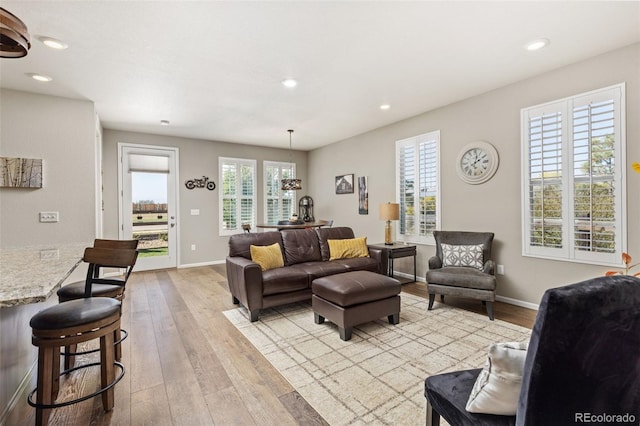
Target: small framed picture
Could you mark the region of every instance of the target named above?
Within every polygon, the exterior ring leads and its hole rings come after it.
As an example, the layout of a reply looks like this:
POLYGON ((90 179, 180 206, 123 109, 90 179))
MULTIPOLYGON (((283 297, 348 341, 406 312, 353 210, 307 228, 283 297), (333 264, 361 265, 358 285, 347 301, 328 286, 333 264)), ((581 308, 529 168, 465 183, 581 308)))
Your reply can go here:
POLYGON ((354 174, 348 174, 335 177, 335 186, 336 194, 345 194, 354 193, 354 174))
POLYGON ((365 176, 358 176, 358 187, 359 191, 358 195, 359 203, 358 201, 359 207, 359 214, 363 215, 367 215, 369 210, 368 205, 368 178, 365 176))

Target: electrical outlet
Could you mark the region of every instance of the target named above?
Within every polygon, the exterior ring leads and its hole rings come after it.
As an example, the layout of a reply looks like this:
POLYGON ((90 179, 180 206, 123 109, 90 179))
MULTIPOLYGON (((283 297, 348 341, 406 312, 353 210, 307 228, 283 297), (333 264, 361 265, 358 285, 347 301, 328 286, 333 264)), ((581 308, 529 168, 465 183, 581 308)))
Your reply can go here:
POLYGON ((191 250, 194 251, 196 250, 196 245, 194 244, 191 245, 191 250))
POLYGON ((497 264, 497 274, 502 275, 506 274, 505 273, 505 270, 504 265, 497 264))
POLYGON ((59 212, 40 212, 39 215, 39 219, 41 223, 50 223, 59 222, 59 212))
POLYGON ((198 209, 191 209, 190 214, 195 216, 200 215, 200 210, 198 209))

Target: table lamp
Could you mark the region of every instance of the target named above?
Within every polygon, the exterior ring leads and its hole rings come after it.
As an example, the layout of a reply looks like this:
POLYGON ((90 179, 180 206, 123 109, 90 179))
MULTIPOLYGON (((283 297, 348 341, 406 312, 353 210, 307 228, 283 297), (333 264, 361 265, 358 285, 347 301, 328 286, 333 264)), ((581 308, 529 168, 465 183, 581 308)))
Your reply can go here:
POLYGON ((399 203, 391 203, 389 202, 385 204, 380 204, 379 209, 379 218, 386 221, 385 228, 385 245, 394 245, 393 238, 392 226, 391 221, 394 220, 399 220, 399 203))

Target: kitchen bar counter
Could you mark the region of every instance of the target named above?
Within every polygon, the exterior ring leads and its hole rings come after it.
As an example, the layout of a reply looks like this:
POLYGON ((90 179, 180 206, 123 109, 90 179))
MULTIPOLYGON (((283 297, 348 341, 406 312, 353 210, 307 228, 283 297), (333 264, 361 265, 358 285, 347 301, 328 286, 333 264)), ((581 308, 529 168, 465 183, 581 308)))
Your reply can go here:
POLYGON ((54 293, 81 262, 85 247, 91 246, 92 243, 52 245, 9 249, 0 249, 0 308, 42 302, 54 293))

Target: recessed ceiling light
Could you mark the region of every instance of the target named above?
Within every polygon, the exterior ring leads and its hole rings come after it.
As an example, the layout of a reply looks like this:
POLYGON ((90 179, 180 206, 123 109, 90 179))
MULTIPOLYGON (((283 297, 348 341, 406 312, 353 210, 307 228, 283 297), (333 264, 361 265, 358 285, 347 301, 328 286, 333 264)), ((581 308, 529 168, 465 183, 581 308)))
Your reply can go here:
POLYGON ((293 88, 297 86, 297 81, 293 79, 286 79, 282 81, 282 83, 283 85, 288 88, 293 88))
POLYGON ((51 48, 58 50, 63 50, 68 48, 68 44, 67 44, 60 40, 54 38, 43 36, 39 36, 38 38, 42 43, 51 48))
POLYGON ((382 110, 386 110, 390 109, 390 105, 388 104, 382 104, 384 105, 380 105, 380 109, 382 110))
POLYGON ((529 51, 534 51, 539 50, 549 45, 551 41, 545 38, 540 38, 542 39, 537 39, 530 42, 525 45, 525 48, 529 51))
POLYGON ((41 82, 49 82, 53 80, 53 78, 49 76, 35 73, 27 73, 26 75, 33 79, 38 81, 41 82))
POLYGON ((168 126, 170 123, 170 121, 168 120, 162 120, 161 119, 160 124, 164 126, 168 126))

